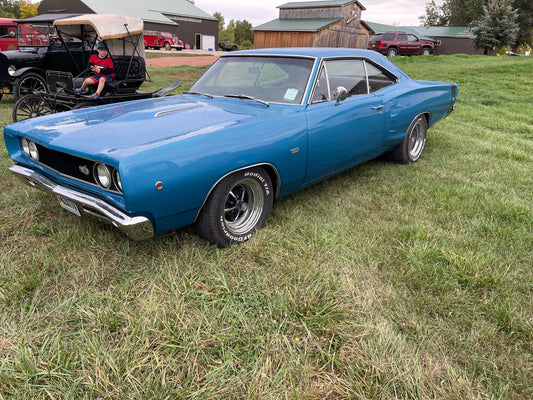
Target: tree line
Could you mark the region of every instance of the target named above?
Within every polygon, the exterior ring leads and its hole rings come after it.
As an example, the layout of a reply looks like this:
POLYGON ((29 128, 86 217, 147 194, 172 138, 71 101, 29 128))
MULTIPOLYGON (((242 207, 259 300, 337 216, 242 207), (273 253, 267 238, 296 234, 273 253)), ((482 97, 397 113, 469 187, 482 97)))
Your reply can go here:
POLYGON ((28 1, 22 0, 0 0, 0 17, 4 18, 17 19, 22 19, 32 17, 37 15, 37 8, 41 2, 33 4, 28 1))
POLYGON ((426 3, 425 14, 419 18, 422 24, 426 26, 470 26, 474 35, 473 41, 476 48, 485 49, 487 54, 491 54, 500 47, 510 46, 513 51, 517 51, 522 46, 533 46, 533 0, 444 0, 441 5, 437 5, 435 0, 430 1, 426 3))
POLYGON ((216 12, 212 15, 218 20, 219 24, 218 31, 219 41, 229 40, 229 41, 238 45, 240 49, 244 49, 253 48, 254 36, 252 26, 250 22, 246 20, 230 20, 226 27, 225 20, 220 12, 216 12))

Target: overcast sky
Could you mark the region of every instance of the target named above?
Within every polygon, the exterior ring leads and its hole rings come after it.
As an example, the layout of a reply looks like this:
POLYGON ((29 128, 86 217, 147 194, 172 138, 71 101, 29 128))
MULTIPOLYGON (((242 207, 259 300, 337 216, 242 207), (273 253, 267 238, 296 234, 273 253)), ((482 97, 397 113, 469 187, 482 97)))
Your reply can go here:
MULTIPOLYGON (((226 24, 231 20, 247 20, 254 26, 268 22, 279 17, 279 9, 276 7, 292 1, 300 1, 298 0, 195 0, 195 5, 212 16, 216 12, 220 12, 225 20, 226 24)), ((431 0, 360 0, 360 3, 367 9, 362 12, 362 19, 367 21, 391 25, 420 25, 418 17, 424 15, 425 11, 425 4, 431 0)), ((437 0, 436 3, 439 4, 442 2, 437 0)))

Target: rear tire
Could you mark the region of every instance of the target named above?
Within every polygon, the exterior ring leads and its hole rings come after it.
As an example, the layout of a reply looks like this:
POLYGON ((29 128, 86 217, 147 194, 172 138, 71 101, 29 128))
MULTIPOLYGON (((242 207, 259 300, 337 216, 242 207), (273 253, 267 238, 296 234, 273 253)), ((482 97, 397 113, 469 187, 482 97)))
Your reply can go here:
POLYGON ((425 115, 418 115, 411 124, 403 141, 393 150, 388 155, 390 160, 403 164, 414 163, 419 159, 424 149, 427 135, 427 121, 425 115))
POLYGON ((16 101, 24 95, 34 93, 35 91, 44 92, 48 92, 47 84, 44 78, 40 75, 36 73, 29 72, 29 73, 24 74, 15 80, 13 88, 13 92, 14 100, 16 101))
POLYGON ((198 234, 210 242, 221 247, 227 247, 232 244, 244 242, 250 239, 257 230, 263 227, 271 212, 274 195, 271 180, 267 172, 262 168, 252 168, 247 170, 238 171, 224 178, 216 186, 208 198, 201 211, 195 224, 198 234))
POLYGON ((392 47, 387 50, 387 57, 394 57, 398 55, 398 51, 397 49, 392 47))

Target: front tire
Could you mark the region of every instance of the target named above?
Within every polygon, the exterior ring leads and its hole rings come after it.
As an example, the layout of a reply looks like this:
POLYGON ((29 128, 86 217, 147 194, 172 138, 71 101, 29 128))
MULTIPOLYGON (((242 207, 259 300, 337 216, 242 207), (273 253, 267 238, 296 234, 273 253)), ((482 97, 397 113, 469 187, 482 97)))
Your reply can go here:
POLYGON ((250 239, 257 230, 263 227, 271 212, 274 194, 271 179, 263 168, 252 168, 247 170, 238 171, 224 178, 216 186, 204 205, 195 224, 198 234, 210 242, 221 247, 227 247, 232 244, 244 242, 250 239))
POLYGON ((403 141, 393 150, 389 153, 389 157, 392 161, 403 164, 414 163, 419 159, 424 149, 427 135, 427 121, 425 115, 418 115, 411 124, 403 141))
POLYGON ((36 91, 43 92, 47 92, 47 84, 44 78, 40 74, 30 72, 23 75, 15 80, 13 88, 13 92, 14 100, 16 101, 24 95, 33 93, 36 91))
POLYGON ((430 49, 426 47, 422 49, 422 53, 421 54, 425 56, 430 55, 431 53, 430 49))
POLYGON ((170 51, 171 49, 171 47, 169 43, 167 42, 165 42, 164 47, 166 51, 170 51))

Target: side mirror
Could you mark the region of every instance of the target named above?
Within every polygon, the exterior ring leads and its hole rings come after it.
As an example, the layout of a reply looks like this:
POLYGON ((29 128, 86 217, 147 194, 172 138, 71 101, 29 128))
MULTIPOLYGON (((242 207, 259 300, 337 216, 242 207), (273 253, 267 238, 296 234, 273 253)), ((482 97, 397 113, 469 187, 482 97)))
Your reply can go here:
POLYGON ((347 89, 341 86, 340 86, 338 87, 337 87, 334 93, 334 95, 337 104, 340 104, 340 102, 345 100, 349 95, 347 89))

